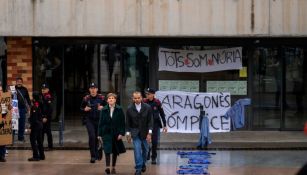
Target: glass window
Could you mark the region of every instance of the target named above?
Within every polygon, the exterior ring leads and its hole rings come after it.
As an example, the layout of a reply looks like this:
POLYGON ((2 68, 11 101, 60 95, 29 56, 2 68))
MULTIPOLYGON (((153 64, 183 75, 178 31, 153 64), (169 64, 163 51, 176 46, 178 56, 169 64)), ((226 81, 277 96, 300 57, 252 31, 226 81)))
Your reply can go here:
POLYGON ((278 48, 267 48, 259 47, 254 50, 252 59, 253 61, 253 94, 252 92, 253 100, 253 113, 254 111, 253 119, 253 123, 254 127, 265 128, 279 128, 281 120, 281 113, 280 108, 281 104, 282 72, 282 58, 278 52, 278 48))
POLYGON ((285 104, 284 108, 285 114, 285 128, 302 128, 305 122, 307 117, 306 110, 307 106, 306 99, 306 90, 307 88, 305 84, 307 75, 306 66, 306 52, 303 48, 293 47, 287 47, 283 49, 283 53, 285 58, 285 70, 286 68, 285 75, 285 104))
POLYGON ((7 72, 7 67, 6 69, 7 63, 6 65, 7 58, 6 60, 7 56, 6 57, 7 50, 7 46, 5 40, 5 38, 4 37, 0 37, 0 84, 4 89, 4 91, 6 86, 7 72))

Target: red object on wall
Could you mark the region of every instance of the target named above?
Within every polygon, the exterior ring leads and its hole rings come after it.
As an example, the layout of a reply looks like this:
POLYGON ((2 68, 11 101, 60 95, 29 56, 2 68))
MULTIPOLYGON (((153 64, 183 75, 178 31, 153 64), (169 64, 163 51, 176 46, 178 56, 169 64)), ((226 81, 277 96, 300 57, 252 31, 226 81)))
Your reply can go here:
POLYGON ((307 134, 307 122, 305 122, 304 128, 304 132, 306 136, 307 134))

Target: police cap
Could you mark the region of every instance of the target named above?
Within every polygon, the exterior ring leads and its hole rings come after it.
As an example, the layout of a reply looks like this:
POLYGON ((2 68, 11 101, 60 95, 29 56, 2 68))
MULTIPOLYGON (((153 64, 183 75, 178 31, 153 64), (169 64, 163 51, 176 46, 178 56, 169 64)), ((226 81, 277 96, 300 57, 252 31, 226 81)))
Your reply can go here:
POLYGON ((49 88, 48 84, 44 83, 41 85, 41 87, 42 89, 49 88))
POLYGON ((148 93, 155 94, 155 90, 152 88, 147 88, 145 91, 145 93, 148 93))
POLYGON ((89 88, 97 88, 97 84, 93 82, 91 82, 89 86, 89 88))

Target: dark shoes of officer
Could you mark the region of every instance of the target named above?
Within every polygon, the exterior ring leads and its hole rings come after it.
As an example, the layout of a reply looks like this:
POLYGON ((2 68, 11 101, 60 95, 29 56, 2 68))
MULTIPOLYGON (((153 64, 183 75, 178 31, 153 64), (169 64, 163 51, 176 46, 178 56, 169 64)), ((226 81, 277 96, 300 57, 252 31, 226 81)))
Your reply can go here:
POLYGON ((152 159, 151 164, 157 164, 157 163, 156 159, 152 159))
POLYGON ((33 158, 29 158, 28 161, 40 161, 41 159, 40 158, 36 158, 32 157, 33 158))
POLYGON ((141 171, 144 172, 146 171, 146 167, 145 163, 142 167, 141 171))
POLYGON ((0 160, 0 162, 6 162, 6 159, 3 157, 1 157, 0 160))
POLYGON ((45 156, 41 156, 40 159, 41 160, 45 160, 45 156))
POLYGON ((111 173, 109 168, 106 168, 105 171, 106 174, 110 174, 111 173))
POLYGON ((96 158, 94 157, 93 156, 90 160, 90 163, 95 163, 96 158))

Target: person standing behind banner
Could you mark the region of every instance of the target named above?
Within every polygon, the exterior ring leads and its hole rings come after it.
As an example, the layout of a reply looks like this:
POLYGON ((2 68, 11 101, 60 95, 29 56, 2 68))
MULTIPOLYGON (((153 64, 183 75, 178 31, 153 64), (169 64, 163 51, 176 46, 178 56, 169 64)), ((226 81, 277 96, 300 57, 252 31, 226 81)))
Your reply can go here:
MULTIPOLYGON (((147 99, 144 99, 144 103, 145 103, 151 106, 153 114, 153 122, 152 141, 152 145, 151 149, 152 153, 151 158, 152 161, 151 162, 152 164, 156 164, 157 153, 157 149, 160 138, 160 128, 164 127, 163 128, 163 132, 167 132, 166 122, 164 110, 163 110, 161 102, 157 99, 155 97, 155 90, 151 88, 149 88, 145 90, 145 91, 147 99)), ((148 161, 150 158, 150 148, 149 151, 147 159, 148 161)))
POLYGON ((24 137, 26 118, 26 114, 29 112, 30 108, 31 100, 30 102, 29 94, 27 88, 23 86, 23 79, 21 78, 17 78, 16 81, 16 85, 15 87, 17 95, 18 105, 19 114, 18 127, 18 141, 20 141, 24 142, 24 137))
POLYGON ((30 110, 30 116, 28 120, 29 120, 30 126, 29 133, 30 131, 30 141, 33 154, 33 156, 27 160, 30 161, 36 161, 45 160, 45 156, 44 152, 42 139, 43 131, 43 122, 42 109, 42 105, 39 93, 34 91, 32 96, 33 98, 33 105, 30 110))
POLYGON ((153 125, 152 112, 151 108, 149 105, 142 102, 142 96, 140 92, 136 91, 133 94, 133 104, 130 105, 127 110, 126 115, 126 119, 127 139, 128 143, 131 143, 131 139, 132 137, 134 147, 134 151, 135 167, 136 170, 135 175, 141 175, 141 172, 145 172, 146 170, 146 164, 148 151, 148 143, 151 142, 151 137, 153 125))
POLYGON ((43 83, 41 89, 42 106, 43 124, 43 130, 42 141, 44 144, 44 138, 45 132, 47 135, 48 145, 48 149, 45 150, 52 150, 53 148, 53 141, 51 127, 52 111, 53 113, 52 105, 52 101, 53 99, 51 94, 49 90, 49 86, 45 83, 43 83))
POLYGON ((98 150, 98 127, 100 115, 100 113, 103 108, 106 104, 104 98, 105 97, 100 94, 98 94, 98 88, 96 84, 94 83, 90 83, 89 90, 90 94, 85 96, 82 101, 80 109, 84 112, 85 118, 84 116, 83 122, 86 126, 88 134, 89 141, 90 155, 91 156, 90 163, 95 163, 96 160, 99 159, 98 150))
POLYGON ((106 174, 116 174, 116 170, 115 169, 117 157, 120 154, 126 152, 125 146, 124 145, 122 139, 125 135, 125 117, 124 113, 122 109, 119 105, 116 104, 117 95, 113 93, 109 93, 107 96, 107 101, 108 105, 107 105, 102 109, 100 118, 99 123, 98 136, 99 134, 99 140, 102 140, 106 159, 106 168, 105 170, 106 174), (112 154, 112 169, 110 172, 110 154, 112 154))

